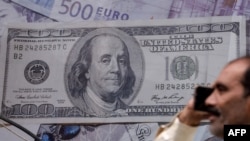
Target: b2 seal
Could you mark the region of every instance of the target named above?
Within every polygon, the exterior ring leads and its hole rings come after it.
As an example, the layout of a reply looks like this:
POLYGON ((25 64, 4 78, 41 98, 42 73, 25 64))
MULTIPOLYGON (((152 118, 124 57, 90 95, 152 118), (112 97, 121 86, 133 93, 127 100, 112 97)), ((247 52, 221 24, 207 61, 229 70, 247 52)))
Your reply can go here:
POLYGON ((50 72, 49 67, 44 61, 40 60, 35 60, 31 62, 25 67, 24 74, 25 78, 29 83, 34 84, 40 84, 44 82, 48 77, 50 72))
POLYGON ((180 56, 175 58, 174 58, 171 64, 171 72, 174 79, 183 80, 189 79, 197 70, 198 69, 196 64, 194 60, 190 57, 186 56, 180 56))

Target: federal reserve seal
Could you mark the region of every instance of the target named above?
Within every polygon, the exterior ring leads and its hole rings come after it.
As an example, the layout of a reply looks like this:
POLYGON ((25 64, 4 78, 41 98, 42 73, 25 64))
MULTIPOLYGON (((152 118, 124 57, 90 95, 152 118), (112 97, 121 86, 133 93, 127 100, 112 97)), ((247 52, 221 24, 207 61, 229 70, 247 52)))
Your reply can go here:
POLYGON ((48 77, 50 72, 49 70, 49 66, 43 61, 39 60, 35 60, 31 62, 25 67, 24 74, 24 75, 27 81, 32 84, 40 84, 44 82, 48 77))
POLYGON ((187 56, 181 56, 174 58, 171 64, 171 72, 174 79, 182 80, 189 79, 196 71, 198 69, 196 64, 192 58, 187 56))

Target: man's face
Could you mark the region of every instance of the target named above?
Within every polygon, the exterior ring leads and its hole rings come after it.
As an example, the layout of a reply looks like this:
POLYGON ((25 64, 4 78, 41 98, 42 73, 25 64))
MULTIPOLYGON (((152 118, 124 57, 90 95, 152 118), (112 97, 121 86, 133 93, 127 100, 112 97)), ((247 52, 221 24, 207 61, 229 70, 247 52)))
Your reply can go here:
POLYGON ((206 99, 206 104, 214 107, 221 114, 218 116, 212 115, 208 118, 211 122, 210 127, 211 132, 215 135, 221 137, 223 137, 224 132, 223 132, 225 123, 226 124, 243 124, 250 123, 250 98, 248 97, 244 97, 244 88, 240 81, 241 81, 242 78, 247 67, 246 62, 245 62, 241 60, 235 63, 229 65, 224 68, 215 82, 213 86, 215 89, 213 93, 206 99))
POLYGON ((105 100, 110 100, 110 96, 114 97, 115 96, 116 96, 118 91, 123 87, 126 80, 128 68, 128 60, 129 58, 127 49, 118 38, 111 36, 101 36, 94 39, 94 40, 91 44, 93 45, 92 50, 92 61, 89 68, 88 73, 86 73, 86 77, 89 81, 88 82, 88 86, 100 97, 105 100))

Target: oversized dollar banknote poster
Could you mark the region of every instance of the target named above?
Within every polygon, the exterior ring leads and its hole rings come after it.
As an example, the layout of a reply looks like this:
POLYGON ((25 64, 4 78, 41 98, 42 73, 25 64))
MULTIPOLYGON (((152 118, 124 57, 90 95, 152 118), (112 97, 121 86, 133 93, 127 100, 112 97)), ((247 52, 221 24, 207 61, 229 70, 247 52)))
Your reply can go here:
POLYGON ((70 23, 55 23, 8 25, 2 42, 5 47, 1 51, 1 67, 1 87, 3 95, 1 102, 1 113, 5 116, 18 122, 49 123, 90 123, 131 122, 167 122, 186 105, 187 101, 191 98, 197 85, 210 86, 224 65, 229 61, 245 54, 246 50, 245 31, 245 22, 243 17, 215 17, 211 18, 203 18, 168 20, 116 22, 92 22, 70 23))

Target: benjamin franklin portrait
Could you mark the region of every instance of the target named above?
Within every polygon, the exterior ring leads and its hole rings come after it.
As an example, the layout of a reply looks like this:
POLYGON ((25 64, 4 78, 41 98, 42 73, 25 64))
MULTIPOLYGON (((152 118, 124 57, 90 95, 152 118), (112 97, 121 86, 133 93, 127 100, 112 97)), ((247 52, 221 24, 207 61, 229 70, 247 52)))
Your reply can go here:
POLYGON ((75 43, 68 57, 65 73, 65 82, 69 98, 74 106, 79 108, 87 116, 105 117, 114 116, 120 116, 127 113, 125 111, 137 95, 142 82, 144 71, 144 62, 142 52, 136 39, 122 31, 114 28, 100 28, 94 30, 83 36, 75 43))

